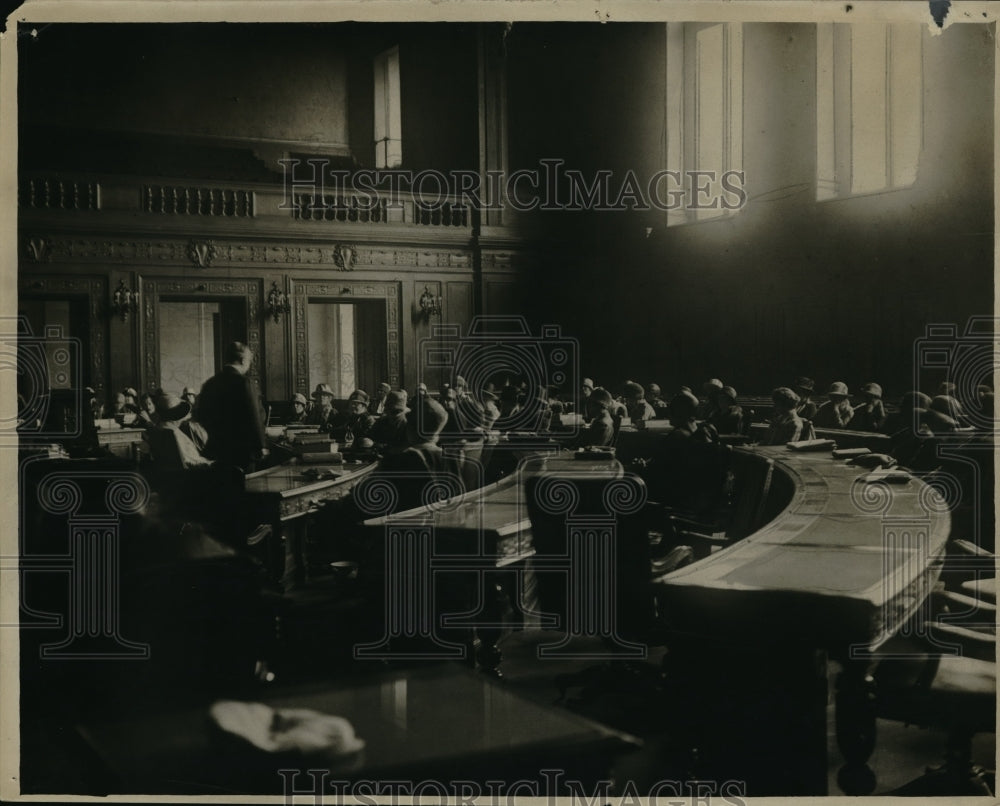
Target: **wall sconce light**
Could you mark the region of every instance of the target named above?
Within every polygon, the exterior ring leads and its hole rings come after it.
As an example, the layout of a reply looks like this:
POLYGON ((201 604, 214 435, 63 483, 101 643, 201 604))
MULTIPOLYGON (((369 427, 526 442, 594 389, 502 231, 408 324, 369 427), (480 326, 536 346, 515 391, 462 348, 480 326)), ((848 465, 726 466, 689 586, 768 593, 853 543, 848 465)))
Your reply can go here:
POLYGON ((282 313, 287 314, 291 311, 291 304, 286 294, 278 288, 276 282, 272 282, 272 285, 267 297, 267 301, 266 305, 267 311, 273 318, 274 322, 279 322, 282 313))
POLYGON ((140 296, 140 292, 131 290, 125 285, 124 280, 121 280, 117 289, 113 292, 112 299, 112 311, 121 318, 122 322, 127 321, 129 312, 138 308, 140 296))
POLYGON ((425 285, 423 292, 419 298, 419 307, 424 318, 428 319, 434 316, 440 317, 442 314, 442 296, 434 297, 425 285))

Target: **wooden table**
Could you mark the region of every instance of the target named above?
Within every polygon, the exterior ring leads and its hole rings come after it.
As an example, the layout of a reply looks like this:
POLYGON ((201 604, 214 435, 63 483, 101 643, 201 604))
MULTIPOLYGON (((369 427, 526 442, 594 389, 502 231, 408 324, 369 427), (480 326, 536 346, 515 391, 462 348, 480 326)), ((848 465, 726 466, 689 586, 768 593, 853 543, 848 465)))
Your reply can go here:
MULTIPOLYGON (((565 778, 594 782, 609 777, 614 757, 638 745, 638 740, 560 709, 536 705, 458 666, 447 664, 424 669, 342 681, 317 687, 273 690, 259 700, 274 708, 305 708, 347 718, 366 745, 360 753, 346 760, 266 754, 214 728, 206 706, 78 726, 78 731, 108 769, 110 793, 162 795, 290 795, 293 787, 300 797, 340 799, 352 786, 393 780, 410 782, 411 787, 438 782, 454 796, 454 782, 539 781, 542 794, 567 794, 546 788, 545 769, 565 771, 565 778)), ((427 788, 415 793, 443 797, 441 789, 427 788)))
POLYGON ((939 574, 950 525, 948 509, 927 485, 913 477, 905 484, 866 484, 867 470, 833 459, 830 452, 799 453, 780 446, 740 449, 775 461, 775 471, 793 484, 792 502, 773 520, 748 538, 667 576, 658 595, 663 614, 680 638, 674 655, 694 685, 707 687, 703 701, 711 711, 719 701, 719 718, 726 719, 727 742, 741 773, 757 779, 755 795, 825 794, 826 785, 826 658, 836 659, 844 668, 838 682, 838 726, 842 749, 850 760, 866 760, 872 749, 874 724, 866 678, 872 652, 897 633, 922 606, 939 574))
POLYGON ((347 496, 358 483, 375 469, 377 461, 372 457, 340 463, 300 465, 296 459, 282 465, 247 475, 245 486, 245 501, 253 521, 272 525, 273 535, 267 547, 268 564, 276 581, 281 580, 287 589, 303 582, 305 569, 302 551, 305 539, 304 530, 308 515, 315 512, 322 503, 339 500, 347 496))
POLYGON ((122 427, 110 429, 98 429, 97 434, 98 444, 116 456, 134 461, 136 457, 136 450, 144 441, 145 429, 122 427))
POLYGON ((450 658, 465 657, 465 650, 453 643, 446 647, 448 631, 471 631, 479 665, 494 672, 501 656, 495 647, 504 627, 514 626, 502 617, 509 603, 514 607, 516 624, 523 625, 526 614, 534 609, 534 577, 527 562, 534 554, 524 483, 531 476, 620 478, 624 470, 617 460, 581 460, 566 451, 529 457, 521 462, 516 472, 497 482, 431 506, 364 521, 373 543, 383 543, 387 578, 407 578, 408 584, 386 584, 388 614, 425 614, 421 619, 390 618, 384 641, 361 652, 376 657, 395 657, 394 639, 416 639, 435 646, 431 653, 450 658), (462 591, 451 596, 449 604, 478 612, 440 618, 441 599, 437 599, 430 580, 436 576, 462 591))

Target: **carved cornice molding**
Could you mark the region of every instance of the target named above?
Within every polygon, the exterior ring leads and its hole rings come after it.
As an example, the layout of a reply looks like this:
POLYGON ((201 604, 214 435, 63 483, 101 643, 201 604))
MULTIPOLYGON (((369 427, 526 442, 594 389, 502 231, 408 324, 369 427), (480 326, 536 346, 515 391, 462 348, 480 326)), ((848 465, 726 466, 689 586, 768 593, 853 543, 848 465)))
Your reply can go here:
POLYGON ((53 263, 120 265, 143 269, 159 266, 196 266, 200 268, 231 268, 289 266, 327 268, 337 271, 348 271, 360 269, 403 268, 471 271, 474 263, 471 250, 442 249, 348 244, 344 243, 324 244, 307 243, 227 242, 205 239, 154 239, 57 236, 53 237, 31 234, 23 238, 23 258, 26 263, 46 262, 53 263))

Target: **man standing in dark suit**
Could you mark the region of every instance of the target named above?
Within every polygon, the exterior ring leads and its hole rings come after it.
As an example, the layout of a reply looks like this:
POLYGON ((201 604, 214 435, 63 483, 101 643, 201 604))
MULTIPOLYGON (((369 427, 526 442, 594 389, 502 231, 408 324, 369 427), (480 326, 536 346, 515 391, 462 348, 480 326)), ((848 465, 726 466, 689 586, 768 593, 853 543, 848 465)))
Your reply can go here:
POLYGON ((267 455, 262 414, 253 385, 247 374, 254 357, 248 346, 240 342, 233 342, 228 346, 224 357, 226 364, 214 377, 205 382, 198 399, 200 421, 209 434, 204 455, 214 461, 238 466, 246 472, 252 472, 256 461, 267 455))

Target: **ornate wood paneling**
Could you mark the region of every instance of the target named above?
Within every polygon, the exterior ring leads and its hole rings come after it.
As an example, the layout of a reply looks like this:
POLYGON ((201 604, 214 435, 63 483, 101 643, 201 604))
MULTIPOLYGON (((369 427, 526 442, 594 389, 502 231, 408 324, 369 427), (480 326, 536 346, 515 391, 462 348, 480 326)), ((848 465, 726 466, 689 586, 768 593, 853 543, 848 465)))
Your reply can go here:
POLYGON ((263 287, 263 280, 246 280, 166 278, 140 278, 143 303, 142 339, 144 356, 142 370, 142 386, 147 389, 156 388, 160 377, 159 308, 162 297, 192 297, 210 301, 214 299, 239 297, 245 299, 247 316, 247 342, 254 354, 255 360, 248 375, 260 384, 262 394, 267 394, 260 376, 260 368, 263 364, 261 306, 263 287))
POLYGON ((374 268, 434 268, 446 270, 470 270, 473 264, 471 251, 443 248, 384 247, 380 245, 333 242, 329 243, 288 243, 261 241, 234 242, 211 238, 184 237, 161 239, 54 235, 29 232, 22 239, 23 269, 30 272, 32 264, 47 263, 126 265, 131 268, 163 266, 185 266, 193 268, 237 269, 252 267, 301 266, 330 269, 338 272, 374 268))
MULTIPOLYGON (((109 297, 107 277, 87 276, 27 276, 22 273, 19 277, 18 290, 19 298, 32 296, 59 299, 70 297, 86 296, 88 314, 90 383, 100 396, 104 393, 107 383, 106 301, 109 297)), ((45 334, 33 334, 40 337, 45 334)))
POLYGON ((294 389, 308 396, 310 392, 309 385, 309 359, 307 311, 309 298, 318 297, 333 301, 350 302, 381 297, 384 301, 386 317, 387 382, 395 388, 401 384, 399 311, 400 307, 400 284, 396 282, 382 283, 349 281, 343 282, 307 281, 293 281, 293 300, 294 358, 295 370, 294 389))

